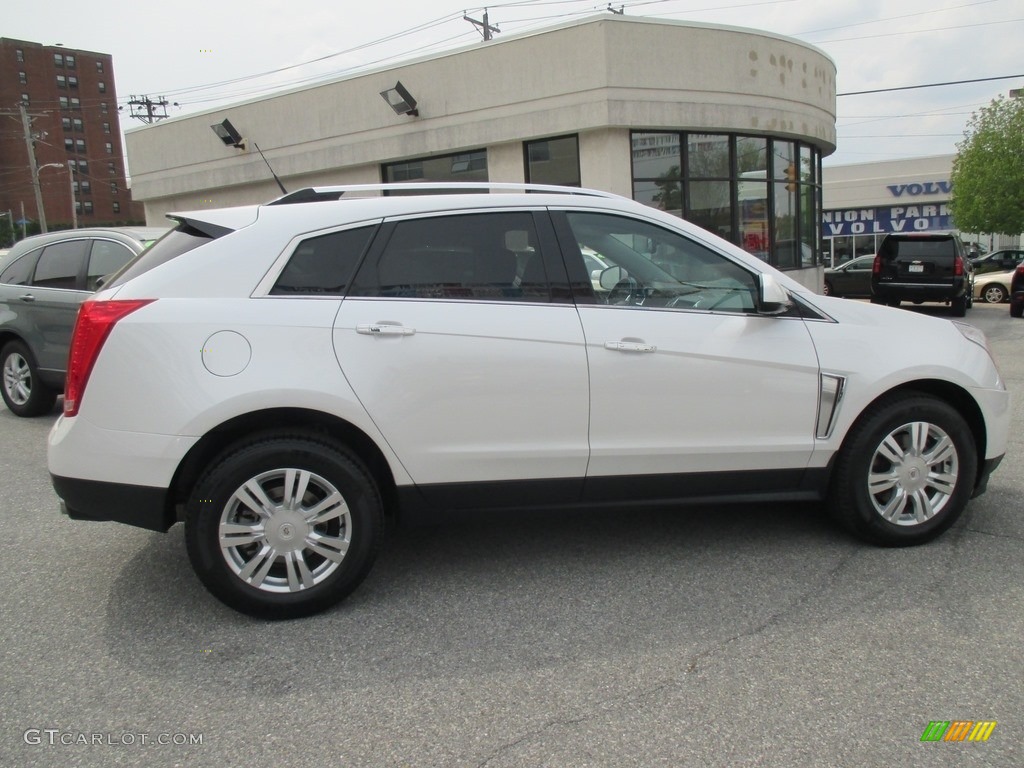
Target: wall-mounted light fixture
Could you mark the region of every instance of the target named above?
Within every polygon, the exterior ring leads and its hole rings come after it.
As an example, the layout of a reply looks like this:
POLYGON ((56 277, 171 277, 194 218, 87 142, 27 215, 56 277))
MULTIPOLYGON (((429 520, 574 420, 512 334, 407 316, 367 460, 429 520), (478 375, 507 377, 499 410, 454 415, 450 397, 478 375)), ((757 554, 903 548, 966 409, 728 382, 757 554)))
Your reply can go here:
POLYGON ((416 100, 402 84, 399 80, 393 88, 380 92, 381 96, 398 115, 419 116, 416 100))
POLYGON ((245 149, 245 140, 227 118, 219 124, 210 125, 211 128, 222 141, 225 145, 234 147, 240 149, 245 149))

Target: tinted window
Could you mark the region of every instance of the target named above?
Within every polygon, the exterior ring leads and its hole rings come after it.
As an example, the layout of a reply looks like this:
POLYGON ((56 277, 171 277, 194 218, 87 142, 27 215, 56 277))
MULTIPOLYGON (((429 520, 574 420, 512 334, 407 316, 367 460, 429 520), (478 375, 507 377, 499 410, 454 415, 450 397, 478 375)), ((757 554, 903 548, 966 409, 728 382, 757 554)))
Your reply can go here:
POLYGON ((40 252, 36 251, 24 256, 16 260, 6 268, 0 276, 0 283, 16 285, 25 285, 29 283, 35 262, 40 252))
POLYGON ((92 246, 87 274, 86 289, 92 291, 96 290, 99 279, 117 271, 136 255, 129 248, 117 242, 106 240, 95 240, 92 246))
POLYGON ((416 219, 397 223, 383 251, 377 260, 368 260, 357 276, 352 294, 362 296, 400 297, 430 299, 466 299, 512 301, 550 301, 550 292, 532 214, 524 212, 477 214, 416 219))
MULTIPOLYGON (((174 258, 209 242, 216 238, 212 235, 207 234, 187 224, 183 223, 163 236, 134 259, 130 261, 107 281, 104 287, 113 287, 124 283, 174 258)), ((227 234, 228 229, 217 235, 227 234)))
POLYGON ((33 286, 63 289, 81 289, 78 283, 78 277, 89 247, 89 240, 76 240, 47 246, 43 250, 35 269, 33 286))
POLYGON ((677 233, 637 220, 613 215, 589 213, 568 213, 566 217, 580 252, 578 258, 586 260, 583 254, 595 255, 612 270, 592 281, 599 303, 646 308, 754 312, 756 304, 756 284, 754 275, 722 255, 677 233))
POLYGON ((375 228, 371 226, 337 232, 308 239, 299 244, 271 291, 274 295, 343 295, 375 228))

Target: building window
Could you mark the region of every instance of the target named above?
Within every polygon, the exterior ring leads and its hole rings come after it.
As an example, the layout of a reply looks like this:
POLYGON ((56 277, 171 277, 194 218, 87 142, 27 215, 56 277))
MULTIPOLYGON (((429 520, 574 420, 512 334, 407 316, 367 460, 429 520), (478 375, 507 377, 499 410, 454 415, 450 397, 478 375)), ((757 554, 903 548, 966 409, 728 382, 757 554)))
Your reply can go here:
POLYGON ((109 175, 116 175, 117 171, 115 162, 109 160, 108 165, 108 171, 109 175))
POLYGON ((549 184, 577 187, 581 186, 578 137, 574 135, 524 143, 525 176, 528 183, 549 184))
POLYGON ((69 101, 67 97, 63 96, 59 96, 59 102, 61 109, 67 109, 69 105, 69 101))
POLYGON ((91 215, 93 212, 93 205, 92 201, 83 201, 83 212, 87 215, 91 215))
POLYGON ((97 60, 95 63, 97 73, 102 73, 104 70, 104 65, 102 61, 97 60))
POLYGON ((79 191, 79 183, 76 179, 72 181, 72 186, 73 192, 77 194, 79 191))
POLYGON ((69 152, 74 151, 74 142, 72 138, 65 138, 64 140, 65 150, 69 152))
POLYGON ((112 154, 112 143, 110 142, 106 142, 105 145, 105 150, 107 154, 112 154))
POLYGON ((62 120, 62 128, 66 131, 70 131, 72 128, 72 122, 71 118, 65 117, 62 120))
POLYGON ((74 130, 79 131, 83 131, 84 129, 83 120, 80 118, 73 118, 73 124, 74 130))
POLYGON ((382 172, 385 182, 398 182, 421 181, 427 182, 488 181, 486 150, 476 150, 471 152, 415 159, 382 165, 382 172))
POLYGON ((117 200, 112 203, 112 207, 113 213, 120 213, 120 204, 117 200))
POLYGON ((53 56, 54 66, 64 67, 64 58, 62 54, 58 53, 54 53, 53 56))
POLYGON ((80 153, 85 153, 86 147, 85 140, 80 138, 75 140, 76 147, 76 151, 80 153))
POLYGON ((91 182, 88 180, 81 180, 81 190, 83 194, 91 194, 91 182))
POLYGON ((18 74, 19 78, 19 83, 23 85, 27 83, 27 74, 20 70, 18 74))
POLYGON ((74 55, 65 55, 65 63, 68 68, 75 68, 76 63, 74 55))
POLYGON ((76 97, 71 97, 70 102, 72 109, 81 109, 80 99, 76 97))
POLYGON ((78 78, 74 76, 68 76, 68 86, 73 89, 78 89, 78 78))
POLYGON ((63 89, 67 89, 67 80, 65 76, 58 74, 56 78, 57 87, 63 89))
POLYGON ((20 63, 20 62, 24 62, 24 56, 23 49, 16 49, 16 61, 20 63))
POLYGON ((780 269, 793 269, 817 266, 820 247, 820 150, 807 144, 763 137, 699 132, 632 132, 633 195, 636 200, 683 217, 737 245, 780 269))
POLYGON ((78 160, 78 169, 80 174, 88 174, 88 164, 86 160, 78 160))
POLYGON ((21 96, 21 103, 25 105, 29 105, 30 103, 30 98, 28 93, 22 93, 21 96))
POLYGON ((110 133, 110 123, 108 122, 103 122, 102 125, 103 133, 108 134, 110 133))
POLYGON ((116 181, 110 183, 110 190, 112 194, 118 194, 119 191, 118 184, 116 181))
POLYGON ((101 81, 99 82, 98 83, 98 89, 100 93, 105 93, 106 89, 105 82, 101 81))
POLYGON ((100 109, 101 113, 106 114, 108 113, 108 104, 105 102, 101 102, 100 105, 100 109))

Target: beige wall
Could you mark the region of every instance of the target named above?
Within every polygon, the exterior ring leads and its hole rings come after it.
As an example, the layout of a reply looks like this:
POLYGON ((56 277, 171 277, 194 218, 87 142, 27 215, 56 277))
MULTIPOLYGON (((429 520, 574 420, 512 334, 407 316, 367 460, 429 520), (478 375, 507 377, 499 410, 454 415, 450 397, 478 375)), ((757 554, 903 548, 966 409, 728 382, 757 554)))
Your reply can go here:
POLYGON ((381 162, 487 147, 490 178, 495 181, 523 181, 522 140, 579 133, 582 184, 631 196, 629 128, 691 128, 793 137, 816 143, 827 156, 835 147, 835 65, 822 51, 798 41, 757 31, 606 15, 434 56, 263 99, 131 130, 126 136, 134 199, 145 202, 148 221, 159 220, 166 211, 262 202, 279 194, 264 163, 251 145, 255 139, 289 190, 317 184, 377 183, 381 162), (419 117, 397 116, 377 94, 400 80, 418 100, 419 117), (245 152, 223 145, 209 128, 227 117, 250 143, 245 152))

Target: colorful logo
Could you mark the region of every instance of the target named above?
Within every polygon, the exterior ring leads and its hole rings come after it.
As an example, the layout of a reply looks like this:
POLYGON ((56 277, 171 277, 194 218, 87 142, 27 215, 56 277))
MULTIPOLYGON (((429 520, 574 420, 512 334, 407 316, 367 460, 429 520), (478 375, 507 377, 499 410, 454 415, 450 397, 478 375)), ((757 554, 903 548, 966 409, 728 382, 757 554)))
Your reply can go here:
POLYGON ((988 740, 997 724, 997 721, 930 721, 919 740, 924 742, 951 741, 960 742, 964 741, 981 742, 988 740))

